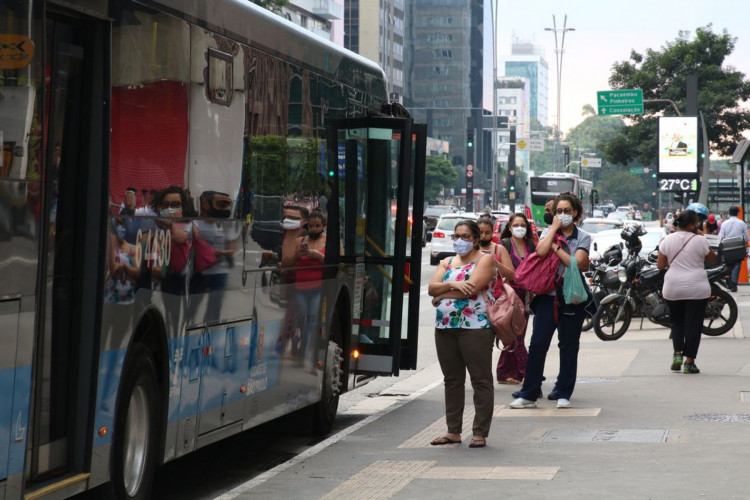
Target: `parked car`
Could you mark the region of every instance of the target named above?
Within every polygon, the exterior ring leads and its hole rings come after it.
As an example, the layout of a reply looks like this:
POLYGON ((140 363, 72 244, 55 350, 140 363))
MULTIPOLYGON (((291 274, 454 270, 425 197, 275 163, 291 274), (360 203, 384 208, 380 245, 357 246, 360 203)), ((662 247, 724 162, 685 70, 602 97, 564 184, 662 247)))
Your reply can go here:
POLYGON ((446 205, 435 205, 427 207, 424 213, 424 218, 425 224, 424 224, 426 236, 425 241, 431 241, 432 233, 437 223, 440 216, 447 213, 455 213, 455 207, 446 205))
MULTIPOLYGON (((622 248, 623 260, 627 257, 628 252, 621 237, 622 229, 607 230, 592 234, 592 241, 589 256, 590 260, 599 260, 604 252, 614 245, 618 245, 622 248)), ((638 254, 642 257, 647 257, 649 253, 655 249, 660 242, 666 235, 663 229, 659 227, 645 227, 646 233, 639 238, 642 244, 642 248, 638 254)))
POLYGON ((586 231, 588 233, 592 234, 607 230, 621 229, 625 226, 622 220, 611 218, 597 218, 591 217, 585 219, 580 226, 582 230, 586 231))
POLYGON ((459 221, 466 220, 471 220, 476 221, 479 217, 473 213, 448 213, 440 216, 432 233, 430 255, 430 265, 437 265, 441 259, 448 256, 455 255, 452 237, 456 225, 459 221))

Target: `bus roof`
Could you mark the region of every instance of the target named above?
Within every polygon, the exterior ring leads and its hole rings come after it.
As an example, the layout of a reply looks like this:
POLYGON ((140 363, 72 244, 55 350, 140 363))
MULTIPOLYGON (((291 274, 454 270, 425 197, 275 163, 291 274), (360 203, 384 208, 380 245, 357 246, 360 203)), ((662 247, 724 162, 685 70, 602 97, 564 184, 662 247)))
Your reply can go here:
POLYGON ((306 63, 332 74, 338 69, 342 60, 346 59, 364 67, 385 80, 385 74, 378 64, 313 33, 270 11, 245 0, 205 0, 195 1, 173 0, 142 1, 138 3, 158 5, 177 15, 181 14, 189 20, 195 20, 213 31, 262 49, 269 54, 276 55, 285 59, 291 57, 302 63, 306 63), (263 43, 271 39, 274 43, 270 46, 263 43), (311 42, 316 45, 316 50, 311 50, 311 42), (325 47, 326 51, 318 50, 325 47))
POLYGON ((547 172, 545 173, 540 175, 537 177, 559 178, 580 178, 580 176, 576 174, 572 173, 560 172, 547 172))

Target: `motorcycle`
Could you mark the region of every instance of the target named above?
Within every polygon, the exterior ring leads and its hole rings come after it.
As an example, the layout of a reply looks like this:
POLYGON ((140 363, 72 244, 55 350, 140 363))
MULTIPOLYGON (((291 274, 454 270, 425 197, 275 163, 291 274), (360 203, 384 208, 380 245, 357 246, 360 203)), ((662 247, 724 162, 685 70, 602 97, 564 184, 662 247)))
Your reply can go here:
MULTIPOLYGON (((656 266, 656 251, 652 252, 646 260, 639 256, 640 244, 637 235, 627 235, 632 241, 625 240, 631 254, 618 271, 618 277, 622 285, 619 293, 611 294, 604 298, 593 319, 593 324, 596 336, 605 341, 616 340, 622 337, 630 325, 633 316, 640 316, 662 326, 669 327, 671 323, 667 304, 661 293, 666 270, 659 270, 656 266)), ((702 333, 711 336, 719 336, 732 329, 737 320, 738 310, 735 300, 728 292, 718 285, 725 284, 728 267, 724 264, 707 270, 708 280, 711 286, 711 294, 705 310, 702 333)), ((624 230, 623 239, 627 238, 624 230)))
MULTIPOLYGON (((620 286, 620 282, 617 273, 617 267, 622 260, 622 250, 619 245, 614 245, 602 254, 601 260, 591 262, 590 270, 584 273, 586 279, 593 297, 594 305, 594 311, 600 306, 602 300, 607 296, 618 291, 620 286)), ((582 331, 589 331, 593 326, 593 319, 594 313, 587 310, 586 317, 582 326, 582 331)))

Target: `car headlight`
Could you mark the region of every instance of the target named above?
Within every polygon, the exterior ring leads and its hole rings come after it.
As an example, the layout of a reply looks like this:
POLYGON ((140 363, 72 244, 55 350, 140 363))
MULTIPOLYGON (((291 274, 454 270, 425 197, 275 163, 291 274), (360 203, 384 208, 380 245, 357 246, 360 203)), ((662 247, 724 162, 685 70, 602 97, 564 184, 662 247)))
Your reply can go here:
POLYGON ((619 269, 617 274, 618 278, 621 283, 625 283, 627 280, 627 273, 625 269, 619 269))

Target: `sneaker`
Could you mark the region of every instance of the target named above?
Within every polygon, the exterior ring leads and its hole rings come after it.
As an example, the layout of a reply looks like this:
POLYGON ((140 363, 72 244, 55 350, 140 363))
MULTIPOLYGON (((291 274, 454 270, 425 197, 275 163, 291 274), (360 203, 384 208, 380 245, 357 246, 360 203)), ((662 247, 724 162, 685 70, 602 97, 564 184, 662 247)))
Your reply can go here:
POLYGON ((683 356, 681 355, 675 354, 673 357, 671 368, 672 371, 678 372, 681 370, 683 362, 683 356))
POLYGON ((557 401, 557 407, 558 409, 563 408, 570 408, 571 404, 569 400, 565 398, 559 398, 557 401))
MULTIPOLYGON (((517 390, 519 391, 515 391, 510 395, 514 398, 521 398, 521 390, 517 390)), ((537 398, 542 398, 543 396, 541 389, 538 393, 537 398)))
POLYGON ((515 409, 534 408, 538 407, 536 401, 527 400, 520 397, 510 403, 509 407, 515 409))
POLYGON ((700 373, 700 371, 697 366, 693 363, 689 363, 685 362, 683 366, 683 374, 696 374, 700 373))
POLYGON ((547 399, 550 400, 559 400, 560 398, 560 396, 558 392, 554 389, 548 394, 547 399))

